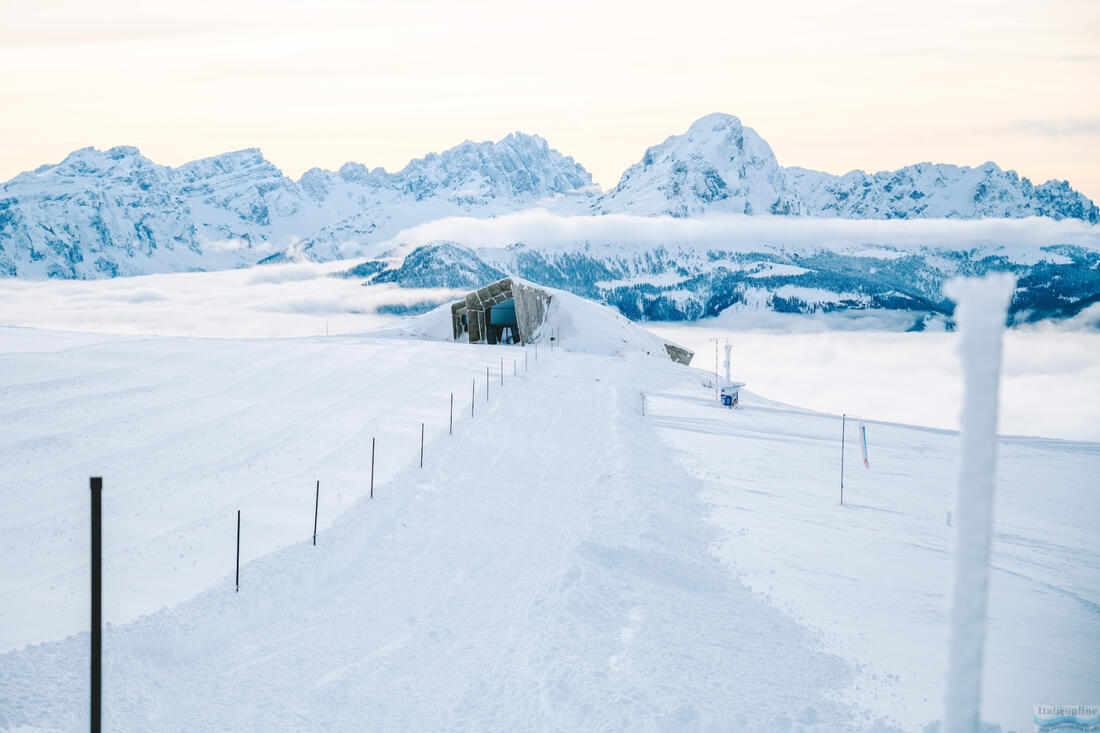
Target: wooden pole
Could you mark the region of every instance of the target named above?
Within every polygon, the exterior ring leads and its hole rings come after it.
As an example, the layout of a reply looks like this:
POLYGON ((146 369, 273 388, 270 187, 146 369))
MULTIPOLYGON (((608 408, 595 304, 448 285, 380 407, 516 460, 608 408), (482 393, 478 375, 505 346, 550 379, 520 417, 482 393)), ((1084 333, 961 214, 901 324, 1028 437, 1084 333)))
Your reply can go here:
POLYGON ((101 685, 102 653, 102 514, 101 509, 102 477, 90 477, 91 503, 91 632, 90 665, 90 729, 92 733, 99 733, 101 726, 101 685))
POLYGON ((317 530, 318 517, 319 501, 319 479, 316 483, 315 508, 315 517, 313 533, 313 545, 316 546, 317 530))

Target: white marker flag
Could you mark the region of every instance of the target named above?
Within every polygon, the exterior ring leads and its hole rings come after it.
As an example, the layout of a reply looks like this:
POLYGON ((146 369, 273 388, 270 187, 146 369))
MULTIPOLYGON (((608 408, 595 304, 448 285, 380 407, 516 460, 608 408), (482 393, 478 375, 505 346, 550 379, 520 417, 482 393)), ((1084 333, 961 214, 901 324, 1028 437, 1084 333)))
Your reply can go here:
POLYGON ((865 425, 861 421, 859 425, 861 447, 863 462, 866 469, 869 469, 867 442, 865 425))

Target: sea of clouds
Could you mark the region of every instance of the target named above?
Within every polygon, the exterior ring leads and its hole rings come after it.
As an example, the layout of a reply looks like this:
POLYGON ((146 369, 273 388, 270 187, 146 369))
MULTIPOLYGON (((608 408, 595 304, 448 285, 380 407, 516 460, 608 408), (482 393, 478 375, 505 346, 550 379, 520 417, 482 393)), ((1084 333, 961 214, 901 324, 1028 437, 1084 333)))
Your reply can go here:
MULTIPOLYGON (((300 263, 209 273, 168 274, 94 281, 0 281, 0 326, 29 327, 76 332, 88 331, 136 336, 241 338, 300 337, 361 333, 392 324, 398 317, 377 310, 382 306, 446 301, 460 292, 443 289, 406 289, 389 285, 363 286, 360 280, 332 276, 354 263, 346 261, 322 264, 300 263)), ((748 320, 737 313, 693 324, 647 324, 652 331, 697 351, 693 366, 713 370, 714 338, 729 338, 733 346, 734 375, 768 398, 830 412, 952 429, 957 426, 961 382, 955 349, 956 333, 894 333, 888 318, 849 319, 760 313, 748 320)), ((1100 331, 1048 325, 1010 330, 1006 335, 1000 429, 1004 433, 1100 441, 1100 423, 1095 416, 1100 397, 1100 331)))

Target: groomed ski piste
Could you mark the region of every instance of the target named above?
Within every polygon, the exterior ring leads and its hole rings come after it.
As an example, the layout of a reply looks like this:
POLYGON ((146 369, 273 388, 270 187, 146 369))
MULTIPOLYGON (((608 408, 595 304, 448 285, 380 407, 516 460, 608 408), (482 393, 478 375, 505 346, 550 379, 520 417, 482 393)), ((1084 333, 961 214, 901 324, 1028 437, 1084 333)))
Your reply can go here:
MULTIPOLYGON (((712 373, 671 363, 653 335, 597 306, 557 296, 547 327, 561 330, 561 346, 483 346, 438 340, 444 319, 432 313, 404 327, 352 336, 238 339, 143 337, 0 327, 0 730, 82 730, 88 722, 88 476, 104 477, 104 728, 111 731, 342 730, 416 731, 621 730, 869 731, 934 729, 943 712, 954 492, 959 437, 955 432, 867 420, 871 469, 865 469, 852 429, 846 454, 844 504, 839 503, 841 416, 803 410, 744 390, 735 411, 717 406, 712 373), (242 515, 240 592, 233 590, 237 510, 242 515), (319 534, 312 545, 315 493, 319 480, 319 534), (370 495, 372 439, 375 445, 373 499, 370 495)), ((1034 704, 1091 701, 1100 687, 1100 553, 1098 549, 1100 444, 1005 436, 999 454, 981 719, 1004 730, 1030 730, 1034 704)))

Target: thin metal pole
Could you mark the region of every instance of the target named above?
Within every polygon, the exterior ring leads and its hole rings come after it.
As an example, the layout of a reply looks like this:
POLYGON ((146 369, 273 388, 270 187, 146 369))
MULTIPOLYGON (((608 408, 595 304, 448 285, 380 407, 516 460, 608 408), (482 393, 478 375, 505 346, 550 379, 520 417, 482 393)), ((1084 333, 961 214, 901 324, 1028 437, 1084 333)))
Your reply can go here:
POLYGON ((476 394, 476 378, 472 379, 471 398, 471 417, 474 417, 475 402, 476 394))
POLYGON ((490 375, 490 369, 487 365, 486 370, 486 400, 488 403, 489 399, 490 375))
POLYGON ((844 477, 844 456, 845 438, 846 414, 842 414, 842 446, 841 459, 840 482, 840 504, 843 504, 843 493, 844 485, 843 481, 844 477))
POLYGON ((371 467, 370 476, 370 498, 373 498, 374 477, 375 457, 375 444, 376 438, 372 437, 371 467))
POLYGON ((450 401, 449 424, 449 434, 453 434, 453 419, 454 397, 453 391, 450 395, 450 401))
POLYGON ((504 373, 503 369, 504 363, 503 356, 500 359, 500 382, 502 387, 504 383, 504 373))
POLYGON ((239 571, 240 549, 241 512, 238 508, 237 515, 237 531, 236 554, 235 592, 239 592, 239 571))
POLYGON ((425 425, 423 422, 421 428, 420 460, 420 468, 423 468, 424 450, 424 443, 425 425))
POLYGON ((514 377, 518 376, 518 369, 517 360, 513 359, 513 375, 514 377))
POLYGON ((317 480, 316 486, 315 509, 315 517, 313 533, 313 545, 316 546, 317 530, 318 517, 319 501, 319 480, 317 480))
POLYGON ((90 729, 92 733, 99 733, 101 725, 102 613, 102 513, 101 509, 102 477, 90 477, 91 503, 91 638, 90 661, 90 729))

